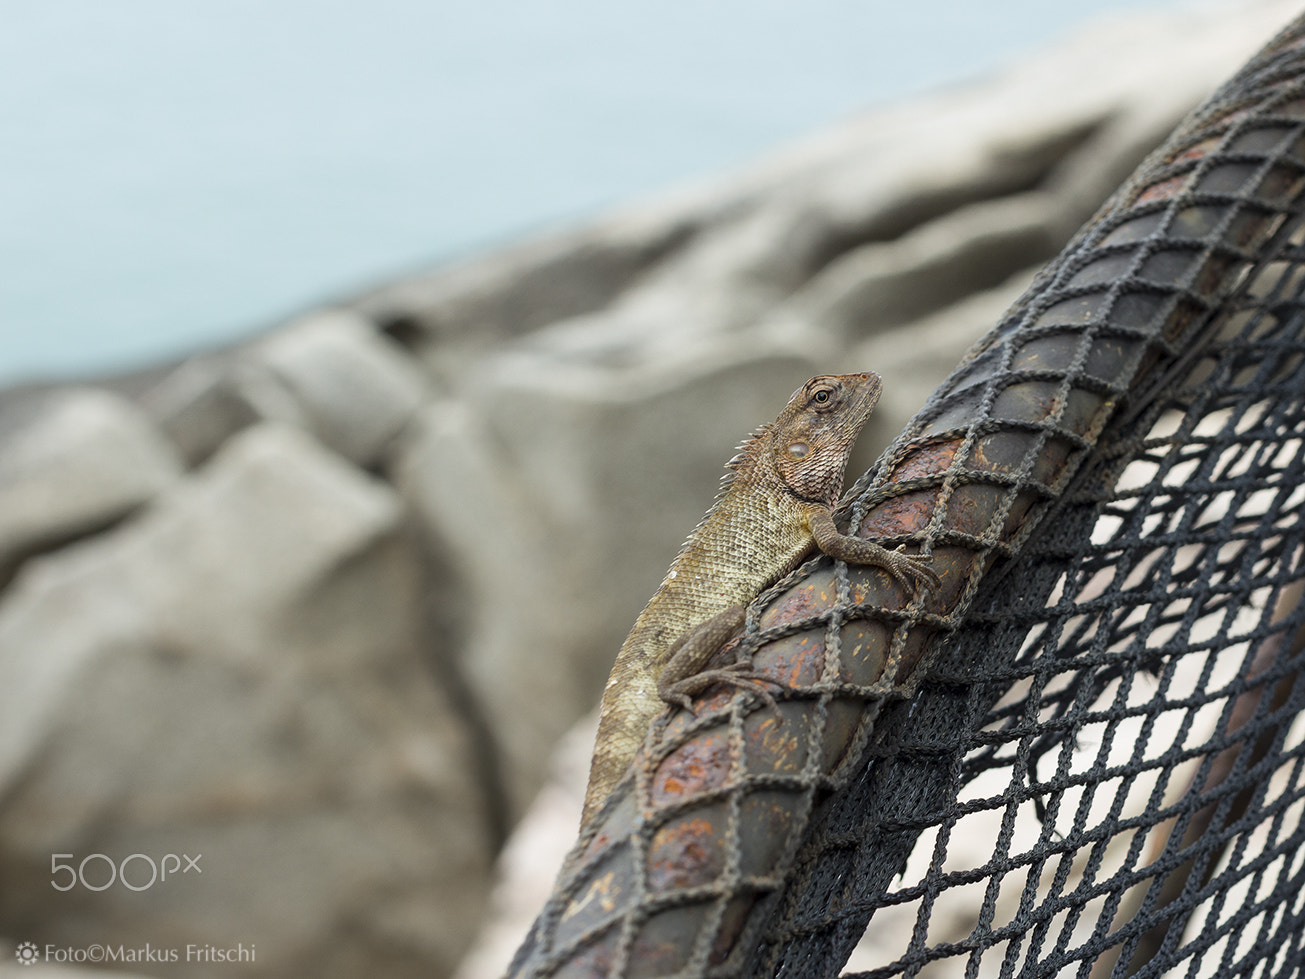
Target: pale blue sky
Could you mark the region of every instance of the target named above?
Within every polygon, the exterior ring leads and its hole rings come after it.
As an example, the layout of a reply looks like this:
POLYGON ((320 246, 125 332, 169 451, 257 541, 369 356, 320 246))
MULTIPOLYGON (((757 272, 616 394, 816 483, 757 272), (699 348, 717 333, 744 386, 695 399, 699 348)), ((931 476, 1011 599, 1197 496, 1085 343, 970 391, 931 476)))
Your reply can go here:
POLYGON ((600 0, 436 2, 429 0, 228 0, 181 4, 168 0, 0 0, 0 309, 0 382, 136 367, 250 333, 300 308, 371 283, 733 165, 869 104, 974 76, 1109 10, 1161 6, 1163 0, 1086 0, 1070 5, 1034 0, 936 0, 926 5, 848 0, 600 0))

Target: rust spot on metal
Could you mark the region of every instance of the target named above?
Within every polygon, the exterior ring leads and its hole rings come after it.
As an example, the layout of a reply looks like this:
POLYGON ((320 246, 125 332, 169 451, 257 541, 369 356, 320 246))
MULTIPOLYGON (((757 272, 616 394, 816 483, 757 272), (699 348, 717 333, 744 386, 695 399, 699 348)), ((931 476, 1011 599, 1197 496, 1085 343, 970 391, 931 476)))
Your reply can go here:
MULTIPOLYGON (((1200 140, 1192 144, 1170 157, 1170 163, 1177 163, 1200 159, 1205 157, 1218 146, 1221 141, 1221 136, 1211 136, 1200 140)), ((1235 120, 1237 113, 1235 112, 1228 116, 1226 121, 1235 120)))
POLYGON ((686 796, 722 786, 728 781, 731 764, 731 756, 728 733, 724 728, 716 728, 702 733, 678 748, 659 764, 653 776, 650 794, 652 803, 658 805, 680 800, 686 796))
POLYGON ((877 505, 864 519, 858 531, 858 535, 865 538, 903 536, 920 532, 928 526, 941 492, 941 487, 929 487, 887 500, 877 505))
POLYGON ((1029 433, 1021 431, 998 431, 983 437, 976 441, 970 458, 970 469, 993 472, 1013 472, 1021 466, 1033 445, 1033 440, 1029 433))
POLYGON ((592 880, 580 896, 570 902, 563 913, 561 920, 566 921, 589 908, 591 904, 596 904, 602 912, 609 913, 616 908, 615 871, 610 871, 592 880))
POLYGON ((1170 199, 1177 196, 1187 184, 1190 174, 1181 174, 1149 185, 1140 192, 1136 199, 1136 204, 1143 204, 1155 201, 1170 199))
POLYGON ((832 577, 827 573, 818 573, 812 575, 773 604, 760 617, 758 621, 762 629, 802 622, 832 607, 836 600, 832 577))
POLYGON ((675 819, 659 828, 650 841, 647 861, 649 886, 654 891, 700 886, 717 879, 723 871, 725 860, 722 837, 717 830, 724 827, 724 812, 722 807, 717 806, 720 825, 714 820, 697 815, 675 819))
POLYGON ((821 627, 819 632, 798 633, 775 641, 766 646, 764 659, 754 661, 761 671, 792 688, 806 686, 819 681, 824 669, 824 645, 821 627))
POLYGON ((880 679, 884 664, 884 654, 892 631, 884 623, 873 620, 857 620, 844 625, 840 631, 839 680, 858 685, 868 685, 880 679))
POLYGON ((902 481, 934 475, 947 470, 951 465, 960 444, 959 438, 945 442, 926 445, 912 451, 900 461, 891 474, 894 481, 902 481))
MULTIPOLYGON (((935 523, 942 532, 932 553, 944 585, 925 601, 930 611, 953 610, 960 597, 1053 498, 1113 410, 1115 395, 1102 387, 1123 382, 1145 391, 1149 377, 1191 338, 1246 261, 1235 252, 1256 247, 1286 219, 1277 202, 1304 192, 1305 173, 1293 164, 1305 151, 1285 117, 1305 114, 1305 100, 1257 80, 1252 99, 1199 114, 1161 150, 1166 165, 1138 173, 1130 201, 1117 197, 1098 220, 1118 224, 1100 241, 1087 234, 1070 264, 1058 266, 1080 287, 1067 295, 1060 280, 1021 302, 948 382, 946 400, 885 478, 924 485, 874 505, 858 530, 866 537, 915 538, 935 523), (1086 380, 1068 385, 1060 378, 1080 364, 1087 329, 1086 380), (961 430, 977 435, 968 457, 956 466, 961 430), (985 417, 986 395, 993 382, 1005 384, 985 417), (1030 484, 1013 487, 1009 475, 1027 472, 1030 484), (1207 167, 1196 164, 1226 148, 1230 151, 1207 167), (1257 177, 1270 153, 1280 161, 1257 177), (1257 113, 1266 116, 1256 124, 1234 128, 1257 113), (1050 371, 1035 381, 1019 370, 1050 371)), ((741 742, 720 713, 703 715, 742 694, 724 685, 701 703, 698 718, 684 711, 660 723, 656 752, 671 751, 660 763, 641 753, 642 775, 652 768, 647 797, 625 786, 607 813, 574 896, 560 918, 546 948, 574 950, 555 975, 586 976, 621 966, 625 977, 683 974, 693 953, 708 945, 714 971, 733 974, 737 946, 765 888, 786 871, 784 859, 808 825, 810 792, 847 773, 862 724, 871 723, 866 701, 912 694, 937 626, 932 618, 897 622, 873 606, 903 609, 912 599, 879 568, 849 568, 852 607, 843 613, 868 617, 840 624, 837 645, 828 643, 827 625, 810 623, 840 600, 832 570, 813 573, 763 610, 761 626, 801 629, 756 650, 756 668, 792 686, 774 710, 758 705, 743 716, 741 742), (645 831, 650 819, 653 835, 647 851, 626 843, 645 831), (723 882, 728 852, 739 856, 738 874, 723 882), (633 938, 627 953, 615 964, 616 942, 633 938), (824 688, 826 678, 846 687, 824 688)))
POLYGON ((761 709, 749 715, 744 723, 744 767, 748 774, 795 774, 801 771, 806 762, 806 730, 809 719, 804 705, 795 701, 777 704, 776 709, 761 709))

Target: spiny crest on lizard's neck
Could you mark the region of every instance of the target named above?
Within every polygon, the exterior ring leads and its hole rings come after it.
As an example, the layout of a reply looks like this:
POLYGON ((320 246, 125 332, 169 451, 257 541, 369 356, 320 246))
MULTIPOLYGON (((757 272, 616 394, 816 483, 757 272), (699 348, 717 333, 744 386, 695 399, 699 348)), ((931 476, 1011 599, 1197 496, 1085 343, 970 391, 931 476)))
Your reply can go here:
POLYGON ((736 485, 782 485, 799 498, 834 506, 842 489, 844 472, 852 447, 878 401, 881 389, 880 376, 870 372, 845 375, 823 375, 812 378, 795 392, 775 422, 763 426, 741 443, 721 482, 718 500, 736 485))

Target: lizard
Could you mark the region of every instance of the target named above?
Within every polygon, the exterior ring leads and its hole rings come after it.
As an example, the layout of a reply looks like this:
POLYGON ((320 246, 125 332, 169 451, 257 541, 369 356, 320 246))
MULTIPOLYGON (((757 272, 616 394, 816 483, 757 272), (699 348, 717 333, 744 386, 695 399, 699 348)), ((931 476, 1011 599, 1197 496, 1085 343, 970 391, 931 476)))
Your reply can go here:
POLYGON ((776 420, 747 437, 728 464, 716 500, 682 546, 658 588, 636 620, 619 651, 602 696, 598 730, 583 808, 581 830, 588 827, 633 759, 654 718, 668 703, 692 710, 691 695, 719 682, 750 688, 773 706, 775 700, 761 682, 777 682, 750 670, 750 663, 742 660, 721 668, 705 669, 711 657, 745 622, 744 606, 817 550, 847 563, 881 567, 908 589, 937 589, 940 578, 917 557, 839 532, 833 518, 852 446, 879 401, 882 383, 877 373, 815 376, 795 391, 776 420))

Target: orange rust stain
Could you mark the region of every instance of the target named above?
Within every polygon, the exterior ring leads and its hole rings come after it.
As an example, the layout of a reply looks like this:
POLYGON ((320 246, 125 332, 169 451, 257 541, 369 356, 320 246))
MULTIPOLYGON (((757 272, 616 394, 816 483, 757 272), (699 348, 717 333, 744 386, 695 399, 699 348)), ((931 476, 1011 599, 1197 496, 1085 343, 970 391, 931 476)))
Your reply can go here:
POLYGON ((815 574, 787 593, 764 612, 758 622, 762 629, 801 621, 830 608, 835 600, 831 577, 827 574, 815 574))
POLYGON ((712 729, 696 736, 672 752, 657 768, 652 781, 651 798, 654 803, 661 804, 681 799, 687 795, 719 787, 725 783, 728 777, 731 763, 728 733, 722 729, 712 729))
POLYGON ((932 487, 903 495, 879 504, 867 515, 858 532, 858 536, 870 538, 881 536, 894 537, 921 531, 929 524, 942 487, 932 487))
POLYGON ((724 853, 714 825, 710 819, 696 816, 672 821, 656 831, 650 843, 647 861, 649 886, 655 891, 697 886, 711 882, 720 875, 724 864, 724 853))
POLYGON ((601 830, 594 837, 585 849, 583 858, 584 862, 588 862, 600 852, 610 846, 613 841, 613 835, 605 830, 601 830))
POLYGON ((866 685, 876 682, 880 677, 891 633, 883 623, 870 620, 857 620, 844 626, 841 631, 841 652, 839 662, 839 678, 845 682, 866 685))
POLYGON ((912 452, 901 461, 891 475, 896 481, 900 481, 934 475, 944 472, 949 468, 961 443, 960 438, 946 442, 927 445, 912 452))
POLYGON ((611 871, 593 880, 581 898, 574 900, 568 905, 561 918, 563 922, 584 910, 592 903, 596 902, 603 913, 610 913, 615 907, 619 889, 614 887, 615 873, 611 871))
MULTIPOLYGON (((1203 158, 1216 148, 1221 140, 1221 137, 1212 136, 1199 141, 1170 158, 1171 163, 1183 162, 1203 158)), ((1226 118, 1230 120, 1236 118, 1236 112, 1226 118)))
POLYGON ((798 735, 805 732, 804 727, 794 718, 786 720, 773 711, 763 711, 752 715, 745 723, 744 738, 746 759, 750 762, 759 758, 766 759, 765 771, 771 774, 794 773, 799 771, 805 759, 804 743, 798 735))
POLYGON ((808 632, 782 638, 767 645, 764 649, 764 654, 753 659, 761 671, 776 678, 780 682, 793 689, 818 681, 824 668, 824 642, 820 635, 808 632))
POLYGON ((1135 204, 1142 204, 1154 201, 1166 200, 1176 196, 1187 183, 1189 175, 1184 174, 1154 183, 1143 189, 1136 199, 1135 204))
MULTIPOLYGON (((1224 114, 1217 117, 1218 123, 1225 128, 1232 124, 1248 118, 1263 109, 1259 102, 1239 106, 1224 114)), ((1210 137, 1206 142, 1212 147, 1217 146, 1222 134, 1210 137)), ((1275 107, 1275 114, 1281 114, 1284 106, 1275 107)), ((1267 90, 1279 90, 1279 85, 1273 85, 1267 90)))

